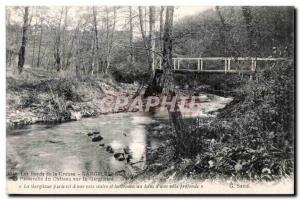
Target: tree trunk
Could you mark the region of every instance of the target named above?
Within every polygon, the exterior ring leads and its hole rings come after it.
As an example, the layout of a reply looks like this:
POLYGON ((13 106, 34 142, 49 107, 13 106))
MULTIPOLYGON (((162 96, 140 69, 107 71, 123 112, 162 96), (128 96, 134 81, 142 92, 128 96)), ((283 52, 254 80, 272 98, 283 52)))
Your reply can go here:
POLYGON ((108 50, 106 60, 106 65, 105 74, 109 73, 108 72, 109 66, 110 68, 110 63, 111 53, 113 45, 114 35, 116 23, 116 14, 117 16, 116 10, 117 12, 116 7, 114 7, 113 10, 113 25, 111 35, 109 40, 108 41, 108 50))
POLYGON ((65 9, 64 24, 62 34, 63 38, 62 45, 62 63, 63 65, 62 66, 64 70, 66 68, 67 52, 66 54, 67 38, 67 31, 66 31, 68 24, 68 9, 66 6, 65 9))
POLYGON ((37 68, 41 67, 40 66, 40 57, 41 49, 43 34, 43 26, 41 22, 40 33, 39 44, 38 49, 38 53, 37 64, 37 68))
POLYGON ((55 51, 54 55, 56 66, 56 70, 59 72, 61 69, 61 64, 60 49, 61 35, 60 26, 61 28, 61 23, 63 11, 62 9, 61 12, 58 25, 57 29, 55 42, 54 47, 55 45, 55 51))
POLYGON ((20 49, 18 55, 18 69, 19 73, 22 73, 24 64, 25 62, 25 51, 27 42, 28 34, 27 36, 27 31, 29 26, 28 19, 29 12, 29 8, 30 7, 26 6, 24 12, 25 10, 23 21, 23 28, 22 41, 20 49))
POLYGON ((72 51, 74 46, 74 42, 77 37, 78 31, 79 33, 79 28, 81 21, 80 19, 76 27, 73 35, 71 41, 70 47, 67 54, 66 69, 70 66, 71 63, 70 60, 72 56, 72 51))
POLYGON ((216 10, 218 14, 219 18, 221 22, 222 26, 219 26, 220 42, 222 44, 223 48, 223 56, 229 56, 227 50, 226 36, 225 32, 227 31, 227 27, 225 23, 225 21, 220 11, 219 6, 216 6, 216 10))
MULTIPOLYGON (((32 60, 31 65, 34 69, 35 63, 35 53, 36 43, 36 39, 37 29, 36 31, 37 27, 37 17, 36 15, 36 19, 34 27, 34 31, 32 32, 33 34, 33 43, 32 56, 32 60)), ((36 13, 36 8, 35 10, 35 15, 36 13)))
POLYGON ((166 10, 166 16, 164 29, 163 44, 163 55, 162 62, 163 72, 162 77, 159 78, 157 74, 156 74, 150 78, 152 78, 150 83, 149 83, 144 95, 145 97, 159 93, 163 92, 165 94, 171 94, 174 90, 173 72, 172 68, 173 64, 172 59, 172 41, 173 21, 173 17, 174 7, 172 6, 168 6, 166 10))
POLYGON ((162 89, 163 94, 170 94, 174 92, 174 84, 173 75, 172 48, 172 41, 173 23, 173 19, 174 7, 172 6, 168 6, 166 10, 166 15, 164 31, 163 44, 163 59, 162 64, 163 70, 162 85, 163 91, 162 89))
POLYGON ((129 29, 130 33, 129 36, 130 52, 130 63, 133 64, 135 60, 134 56, 133 43, 133 21, 132 12, 132 8, 133 7, 129 6, 129 29))
POLYGON ((164 6, 161 6, 160 13, 160 21, 159 19, 160 23, 159 36, 160 43, 159 46, 161 53, 163 50, 163 30, 164 26, 163 24, 163 20, 164 6))
POLYGON ((98 76, 101 61, 100 56, 99 40, 98 38, 97 17, 97 12, 96 7, 93 6, 93 14, 94 30, 95 38, 96 54, 95 52, 96 58, 96 68, 97 74, 98 76))
POLYGON ((149 71, 152 72, 151 75, 151 80, 154 76, 154 59, 155 53, 154 55, 155 47, 155 39, 153 37, 153 29, 155 25, 155 8, 154 6, 150 6, 149 11, 149 43, 148 47, 151 52, 151 54, 149 51, 149 55, 151 55, 150 59, 149 57, 149 71))
POLYGON ((140 6, 138 7, 139 11, 139 16, 140 28, 143 41, 144 45, 145 50, 146 48, 147 58, 147 63, 149 71, 150 73, 151 71, 151 78, 152 76, 152 60, 151 56, 152 48, 152 42, 151 44, 152 38, 152 30, 155 22, 154 17, 154 7, 151 6, 149 10, 150 10, 149 17, 149 37, 147 41, 146 34, 144 27, 147 27, 145 26, 144 25, 143 14, 142 7, 140 6))
MULTIPOLYGON (((146 37, 144 27, 143 12, 142 7, 140 6, 138 7, 139 11, 139 21, 141 33, 145 49, 148 49, 148 45, 146 41, 146 37)), ((148 54, 148 51, 147 52, 148 54)))
POLYGON ((254 31, 252 25, 252 19, 251 8, 247 6, 242 6, 242 11, 243 15, 246 25, 246 27, 248 35, 248 50, 251 57, 253 57, 254 49, 253 41, 254 31))

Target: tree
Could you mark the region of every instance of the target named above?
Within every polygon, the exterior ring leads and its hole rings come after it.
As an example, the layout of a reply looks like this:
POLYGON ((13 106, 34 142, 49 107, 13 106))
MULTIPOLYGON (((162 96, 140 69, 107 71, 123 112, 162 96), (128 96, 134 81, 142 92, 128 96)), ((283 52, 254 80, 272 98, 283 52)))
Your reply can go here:
POLYGON ((163 47, 162 64, 163 72, 162 77, 158 78, 158 74, 154 74, 154 76, 150 76, 150 78, 151 82, 149 83, 144 95, 144 96, 148 96, 157 93, 169 94, 173 95, 174 89, 173 71, 172 66, 173 66, 172 57, 172 45, 173 41, 172 37, 173 27, 173 19, 174 7, 169 5, 166 9, 166 13, 164 29, 163 38, 163 47))
MULTIPOLYGON (((144 27, 143 11, 141 6, 138 7, 139 15, 139 19, 140 29, 142 37, 142 38, 144 45, 145 49, 148 50, 148 46, 145 32, 144 27)), ((149 52, 150 51, 147 51, 147 55, 149 52)))
POLYGON ((41 20, 40 25, 40 35, 39 39, 38 52, 37 64, 37 68, 41 67, 40 66, 41 49, 43 36, 43 20, 41 20))
MULTIPOLYGON (((150 6, 149 9, 149 34, 147 39, 146 32, 146 25, 144 25, 143 12, 142 7, 140 6, 138 7, 139 11, 139 15, 140 29, 142 37, 143 43, 144 43, 144 47, 147 53, 147 58, 148 70, 150 73, 151 74, 150 79, 152 79, 153 75, 152 71, 153 65, 155 42, 155 41, 153 38, 153 29, 155 25, 155 8, 154 6, 150 6)), ((145 10, 145 14, 146 16, 146 12, 145 10)))
POLYGON ((219 8, 219 6, 216 6, 216 10, 220 19, 222 26, 219 26, 220 41, 221 39, 220 44, 221 42, 224 49, 223 56, 228 56, 227 53, 228 55, 227 49, 226 34, 225 34, 227 31, 227 26, 219 8))
POLYGON ((135 58, 134 57, 133 42, 133 18, 132 13, 133 15, 132 8, 133 7, 129 6, 129 33, 130 31, 129 35, 129 39, 130 51, 130 62, 131 64, 134 63, 135 58))
POLYGON ((173 64, 172 59, 172 40, 173 24, 173 20, 174 6, 167 6, 166 11, 165 25, 164 29, 163 44, 163 58, 162 62, 163 72, 162 83, 163 93, 166 94, 170 94, 175 91, 174 90, 173 70, 172 68, 173 64))
POLYGON ((71 62, 72 61, 70 61, 73 54, 73 51, 75 40, 77 37, 79 30, 81 22, 80 18, 75 29, 72 37, 71 38, 71 43, 67 54, 66 69, 70 66, 71 62))
POLYGON ((246 28, 248 35, 248 49, 250 56, 253 56, 254 52, 254 47, 253 43, 254 35, 254 30, 252 24, 253 16, 252 18, 251 8, 247 6, 242 6, 242 11, 244 19, 246 24, 246 28))
POLYGON ((111 55, 113 46, 114 36, 116 24, 117 10, 117 8, 115 7, 113 7, 113 22, 111 30, 110 31, 109 24, 109 12, 108 8, 106 8, 107 26, 107 34, 106 43, 107 41, 106 63, 105 74, 107 74, 110 66, 111 55))
POLYGON ((68 18, 68 7, 65 7, 65 11, 64 22, 62 33, 63 40, 62 41, 62 56, 63 69, 67 68, 66 67, 67 53, 67 34, 68 18))
POLYGON ((28 36, 27 33, 29 25, 29 18, 28 20, 29 12, 29 8, 27 5, 24 9, 23 25, 22 30, 22 41, 20 49, 18 55, 18 69, 19 73, 22 73, 24 64, 25 62, 25 53, 28 36))
POLYGON ((56 70, 59 72, 61 69, 61 62, 60 49, 61 43, 60 45, 61 41, 61 22, 63 13, 63 9, 62 8, 60 15, 59 20, 58 18, 58 23, 56 33, 54 45, 54 55, 56 66, 56 70))
MULTIPOLYGON (((153 30, 155 26, 155 8, 154 6, 150 6, 149 9, 149 38, 148 47, 151 52, 151 58, 149 58, 149 71, 155 72, 154 71, 154 59, 155 53, 154 55, 155 47, 155 39, 153 37, 154 33, 153 30)), ((150 74, 152 74, 151 78, 152 78, 154 74, 152 73, 150 74)), ((150 53, 149 54, 150 56, 150 53)))
POLYGON ((37 23, 38 25, 37 20, 38 20, 37 13, 37 8, 35 8, 35 24, 32 29, 33 29, 32 32, 33 36, 32 40, 33 40, 32 57, 32 59, 31 66, 34 67, 35 65, 35 53, 36 43, 37 27, 37 23))
POLYGON ((163 20, 164 6, 161 6, 160 11, 160 13, 159 24, 160 22, 159 26, 160 24, 159 29, 159 38, 160 44, 159 42, 159 47, 162 53, 163 47, 163 30, 164 26, 163 24, 163 20))
POLYGON ((97 75, 99 72, 99 68, 101 61, 100 54, 99 41, 98 37, 97 18, 97 9, 94 5, 92 9, 93 11, 93 15, 94 31, 95 38, 96 54, 96 61, 97 75))

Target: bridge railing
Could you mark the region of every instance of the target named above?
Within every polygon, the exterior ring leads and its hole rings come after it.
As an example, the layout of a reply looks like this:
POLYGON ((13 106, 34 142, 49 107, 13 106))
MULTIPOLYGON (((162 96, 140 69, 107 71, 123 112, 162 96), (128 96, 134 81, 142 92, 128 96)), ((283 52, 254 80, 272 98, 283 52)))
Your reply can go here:
MULTIPOLYGON (((252 72, 256 71, 257 65, 257 61, 279 61, 290 60, 287 58, 275 58, 247 57, 206 57, 194 58, 190 58, 176 57, 178 58, 173 58, 173 70, 176 71, 184 71, 205 72, 222 72, 226 73, 243 72, 252 72), (222 61, 225 63, 223 64, 224 68, 222 69, 208 69, 204 67, 204 62, 207 61, 222 61), (237 61, 250 61, 250 65, 248 69, 232 69, 232 62, 236 62, 237 61), (185 69, 185 68, 181 66, 184 61, 191 61, 196 62, 197 66, 197 69, 185 69)), ((157 67, 152 67, 155 69, 162 69, 162 59, 158 59, 158 63, 157 61, 153 64, 157 67)))

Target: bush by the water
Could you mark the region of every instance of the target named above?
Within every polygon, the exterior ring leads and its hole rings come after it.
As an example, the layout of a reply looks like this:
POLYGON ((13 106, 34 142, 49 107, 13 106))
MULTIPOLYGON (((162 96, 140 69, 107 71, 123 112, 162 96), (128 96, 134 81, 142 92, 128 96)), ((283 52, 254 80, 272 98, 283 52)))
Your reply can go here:
MULTIPOLYGON (((68 121, 72 119, 72 113, 80 112, 82 116, 88 116, 95 115, 97 107, 94 107, 93 104, 84 102, 91 102, 96 93, 103 94, 104 90, 108 88, 112 90, 118 89, 111 79, 111 77, 92 77, 84 80, 78 79, 74 76, 66 76, 62 75, 52 76, 48 75, 44 78, 34 76, 33 73, 25 72, 21 76, 11 75, 7 77, 7 104, 9 113, 7 113, 9 120, 20 122, 22 124, 24 120, 23 119, 17 120, 18 117, 14 114, 21 114, 20 118, 30 113, 38 119, 38 121, 49 122, 55 122, 68 121)), ((25 122, 30 123, 30 119, 25 122)))
POLYGON ((189 119, 183 121, 183 128, 179 130, 173 130, 173 137, 170 144, 175 153, 173 155, 176 161, 165 163, 167 165, 175 165, 179 175, 183 175, 188 176, 193 175, 203 178, 233 177, 235 179, 266 180, 272 180, 292 175, 294 168, 294 126, 294 62, 282 62, 280 63, 274 63, 266 66, 264 71, 256 73, 254 80, 250 80, 240 88, 234 101, 229 105, 214 119, 189 119))
POLYGON ((132 63, 128 62, 126 63, 121 65, 112 69, 112 74, 115 80, 119 82, 129 83, 133 83, 134 81, 141 82, 145 80, 149 77, 149 74, 146 67, 145 68, 145 64, 138 62, 136 62, 132 63))

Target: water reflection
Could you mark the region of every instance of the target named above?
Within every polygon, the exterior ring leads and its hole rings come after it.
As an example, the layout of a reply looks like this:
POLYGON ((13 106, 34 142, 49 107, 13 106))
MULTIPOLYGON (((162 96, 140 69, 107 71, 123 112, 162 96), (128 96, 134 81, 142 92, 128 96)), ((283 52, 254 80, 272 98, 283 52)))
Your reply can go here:
POLYGON ((7 156, 13 163, 17 162, 17 169, 27 171, 71 171, 76 172, 87 171, 114 172, 121 170, 127 165, 127 160, 121 161, 117 160, 112 154, 106 151, 106 147, 98 146, 102 143, 113 148, 115 153, 126 153, 123 151, 128 151, 132 157, 132 161, 138 161, 145 159, 146 140, 145 131, 145 125, 153 120, 150 117, 141 113, 120 113, 116 114, 107 115, 94 118, 83 119, 82 121, 70 122, 57 125, 49 129, 49 125, 32 125, 21 129, 9 130, 7 133, 7 156), (100 142, 94 142, 85 134, 91 130, 99 130, 104 139, 100 142))
MULTIPOLYGON (((109 173, 113 173, 125 169, 125 170, 131 167, 126 160, 120 161, 114 157, 114 154, 107 152, 105 148, 109 145, 114 149, 114 153, 123 153, 127 155, 130 153, 132 157, 130 161, 139 163, 134 167, 145 168, 146 154, 147 147, 157 148, 160 142, 152 138, 147 138, 145 126, 157 118, 163 117, 163 115, 155 116, 151 116, 145 113, 119 113, 115 114, 103 115, 96 118, 87 118, 80 121, 76 121, 55 125, 45 125, 37 124, 17 129, 7 131, 7 169, 10 170, 13 168, 17 171, 42 171, 46 172, 59 171, 75 172, 79 173, 86 171, 109 173), (100 131, 103 138, 102 142, 92 142, 90 137, 85 134, 92 130, 100 131), (100 143, 105 145, 103 148, 100 143)), ((231 100, 226 98, 218 97, 212 101, 203 103, 203 108, 192 113, 205 114, 209 111, 215 110, 223 107, 231 100)))

